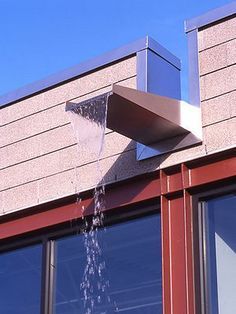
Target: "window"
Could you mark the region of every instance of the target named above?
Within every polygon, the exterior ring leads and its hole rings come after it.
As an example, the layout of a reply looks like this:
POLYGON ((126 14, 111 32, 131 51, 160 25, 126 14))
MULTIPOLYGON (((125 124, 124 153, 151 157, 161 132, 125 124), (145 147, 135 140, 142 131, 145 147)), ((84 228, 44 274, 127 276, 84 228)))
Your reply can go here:
POLYGON ((42 253, 42 245, 36 245, 34 246, 28 247, 4 253, 0 255, 0 312, 6 314, 40 314, 40 305, 41 275, 42 253))
MULTIPOLYGON (((85 241, 89 235, 80 233, 80 222, 75 226, 54 231, 47 235, 37 235, 37 239, 41 239, 43 244, 29 246, 6 252, 0 253, 0 297, 1 311, 5 314, 59 314, 90 313, 87 309, 93 302, 93 309, 92 313, 96 314, 121 312, 125 314, 154 314, 162 313, 161 237, 160 214, 156 211, 148 215, 136 214, 135 218, 125 214, 125 218, 120 215, 119 222, 116 218, 116 214, 109 219, 107 227, 99 229, 96 235, 101 252, 95 256, 96 262, 86 273, 88 259, 93 258, 94 248, 89 253, 85 241), (87 283, 93 289, 87 290, 87 283), (93 267, 94 274, 89 273, 93 267)), ((95 237, 88 240, 93 241, 95 237)))
MULTIPOLYGON (((87 274, 89 281, 84 283, 90 285, 87 294, 88 304, 94 303, 94 311, 91 313, 114 313, 117 307, 118 312, 129 313, 162 313, 161 257, 160 215, 152 215, 154 216, 145 217, 114 225, 107 228, 105 232, 100 231, 98 237, 102 247, 102 254, 97 259, 96 265, 92 265, 92 268, 101 267, 102 273, 102 279, 99 275, 99 270, 94 269, 94 275, 87 274)), ((71 313, 83 313, 83 304, 85 296, 79 284, 84 281, 84 272, 86 265, 86 249, 82 235, 64 238, 56 241, 56 294, 54 300, 54 314, 71 313)), ((88 257, 93 259, 92 255, 88 257)))
POLYGON ((236 308, 236 300, 235 296, 236 282, 236 196, 232 194, 212 199, 203 202, 204 210, 204 230, 205 262, 205 283, 207 287, 206 297, 207 309, 206 313, 215 314, 230 314, 234 312, 236 308))

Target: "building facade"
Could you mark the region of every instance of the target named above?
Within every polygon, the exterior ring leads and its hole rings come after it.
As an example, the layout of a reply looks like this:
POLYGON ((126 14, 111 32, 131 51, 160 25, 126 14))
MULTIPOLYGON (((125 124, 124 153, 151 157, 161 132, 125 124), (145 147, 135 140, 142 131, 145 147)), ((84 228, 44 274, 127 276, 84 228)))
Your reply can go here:
POLYGON ((88 141, 86 149, 81 152, 69 116, 65 109, 67 102, 78 103, 108 92, 116 85, 180 100, 180 62, 176 57, 149 37, 145 38, 61 73, 0 98, 0 225, 0 279, 0 303, 4 314, 39 313, 91 313, 112 313, 116 312, 135 313, 195 314, 202 313, 233 314, 236 308, 235 298, 236 272, 236 235, 235 231, 236 213, 235 181, 236 175, 235 142, 236 144, 236 2, 187 22, 186 29, 189 44, 190 90, 190 103, 200 111, 202 136, 196 142, 174 133, 173 138, 150 145, 138 144, 127 136, 106 128, 104 148, 99 162, 105 189, 104 220, 88 241, 96 240, 99 245, 98 251, 88 252, 85 242, 94 208, 94 189, 97 184, 97 160, 91 152, 94 142, 88 141), (94 264, 89 264, 94 257, 94 264))

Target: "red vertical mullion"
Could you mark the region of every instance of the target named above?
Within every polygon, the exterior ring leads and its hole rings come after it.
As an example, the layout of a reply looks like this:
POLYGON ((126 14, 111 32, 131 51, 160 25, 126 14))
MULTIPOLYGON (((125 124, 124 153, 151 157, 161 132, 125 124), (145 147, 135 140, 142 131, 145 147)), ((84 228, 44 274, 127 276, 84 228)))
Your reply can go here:
POLYGON ((182 196, 174 198, 168 198, 162 195, 161 200, 162 226, 162 258, 163 264, 162 268, 163 272, 163 314, 189 314, 187 302, 188 303, 186 263, 186 252, 185 229, 185 220, 184 199, 182 196))
POLYGON ((181 197, 170 199, 168 200, 169 204, 169 217, 170 239, 170 250, 171 272, 171 291, 172 313, 175 314, 187 314, 187 304, 186 269, 185 241, 185 232, 184 209, 184 200, 182 196, 181 197))
POLYGON ((185 243, 186 265, 186 284, 187 306, 187 313, 190 314, 194 314, 195 312, 195 300, 194 277, 194 265, 193 242, 193 220, 192 203, 191 196, 185 189, 184 194, 184 214, 185 236, 185 243))
POLYGON ((168 314, 172 313, 171 306, 171 288, 170 283, 171 285, 170 272, 170 248, 169 227, 169 210, 168 205, 169 207, 168 200, 164 197, 166 196, 161 196, 161 213, 162 245, 162 288, 163 310, 163 314, 168 314))

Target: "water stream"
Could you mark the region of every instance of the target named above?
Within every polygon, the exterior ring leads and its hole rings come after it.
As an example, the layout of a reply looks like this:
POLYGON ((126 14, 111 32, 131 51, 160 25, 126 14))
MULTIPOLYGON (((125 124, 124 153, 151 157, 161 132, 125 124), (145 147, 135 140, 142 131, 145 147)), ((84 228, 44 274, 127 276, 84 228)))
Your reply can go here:
MULTIPOLYGON (((93 197, 93 214, 90 222, 84 213, 82 218, 83 222, 82 231, 84 239, 84 245, 86 253, 86 263, 80 288, 82 293, 84 306, 84 314, 109 314, 117 312, 118 310, 110 295, 110 286, 106 268, 106 264, 103 252, 103 248, 102 233, 106 231, 104 224, 105 194, 105 184, 102 172, 100 166, 100 159, 103 152, 107 117, 107 106, 108 94, 104 94, 91 100, 83 102, 79 104, 68 103, 66 109, 69 112, 71 121, 78 143, 78 152, 79 156, 78 160, 83 159, 90 162, 96 161, 96 172, 93 173, 95 185, 93 197)), ((77 181, 80 182, 80 177, 77 181)))

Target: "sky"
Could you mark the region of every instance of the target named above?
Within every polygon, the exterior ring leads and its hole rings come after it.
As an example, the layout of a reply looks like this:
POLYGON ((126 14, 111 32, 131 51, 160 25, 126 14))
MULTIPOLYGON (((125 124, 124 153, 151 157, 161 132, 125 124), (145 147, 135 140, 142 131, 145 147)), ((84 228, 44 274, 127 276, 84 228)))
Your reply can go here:
POLYGON ((226 0, 170 0, 166 1, 150 0, 44 0, 0 0, 0 96, 28 84, 44 78, 83 61, 88 60, 103 53, 148 35, 157 41, 174 54, 181 59, 182 65, 181 77, 182 83, 182 98, 188 100, 188 89, 187 42, 184 30, 184 21, 231 2, 226 0))

